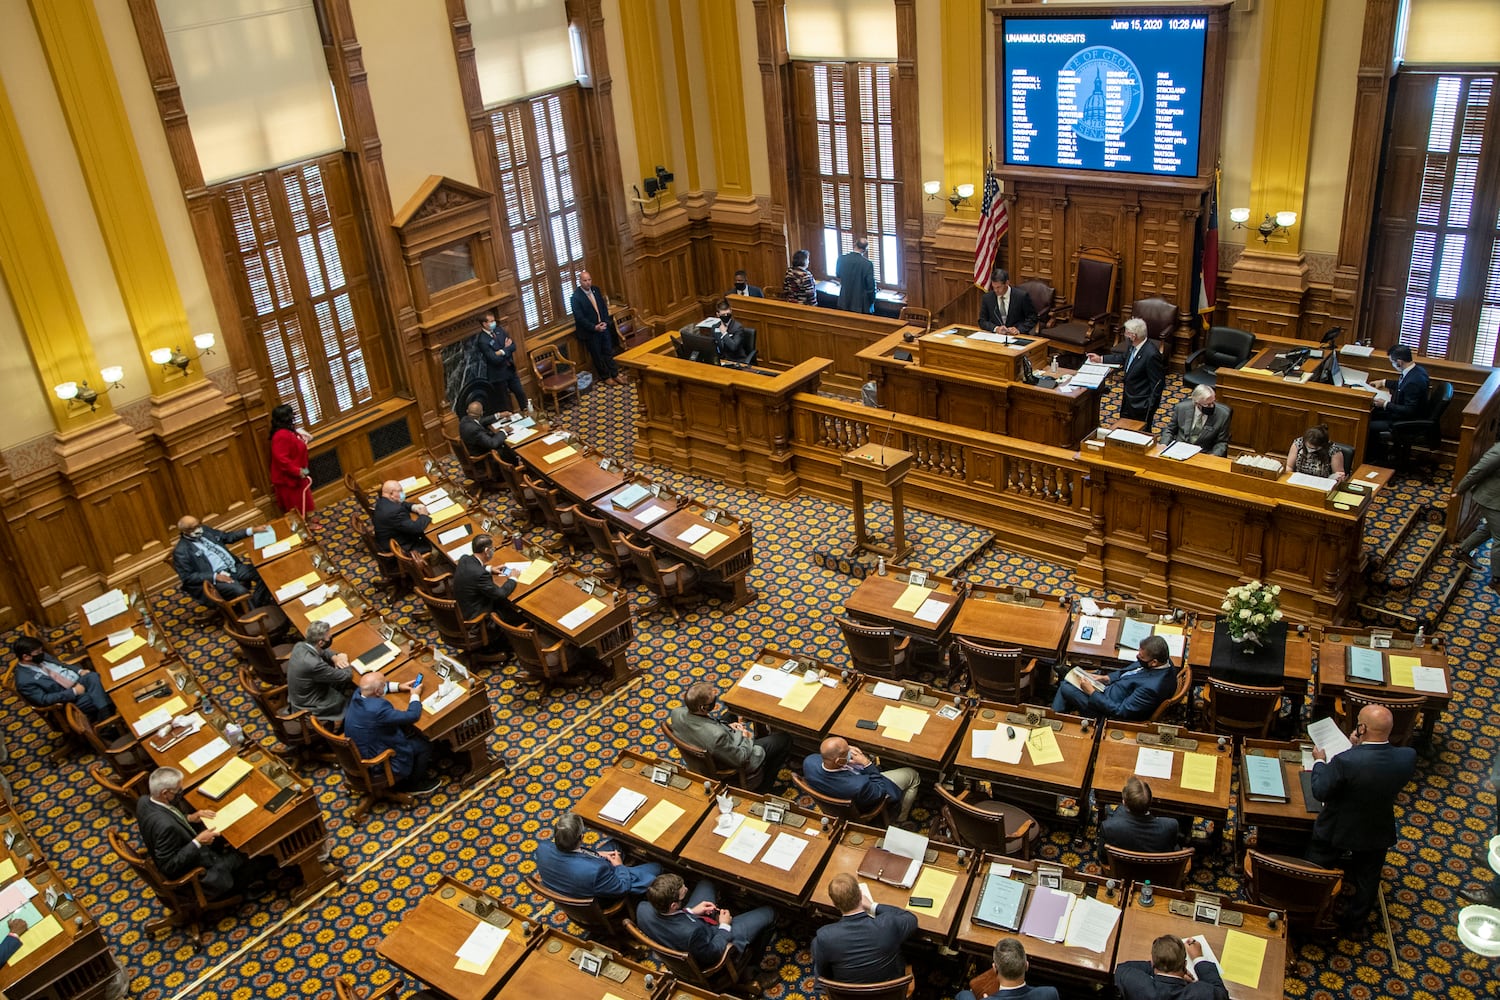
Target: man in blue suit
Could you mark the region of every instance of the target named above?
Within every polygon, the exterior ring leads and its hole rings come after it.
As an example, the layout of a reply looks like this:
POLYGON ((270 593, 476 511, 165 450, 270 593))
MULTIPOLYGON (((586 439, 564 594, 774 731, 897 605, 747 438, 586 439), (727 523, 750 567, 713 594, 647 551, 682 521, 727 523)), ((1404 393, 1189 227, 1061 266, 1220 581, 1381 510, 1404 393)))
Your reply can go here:
POLYGON ((1396 343, 1388 352, 1389 362, 1400 373, 1396 380, 1387 379, 1371 381, 1371 387, 1386 390, 1391 398, 1384 402, 1377 401, 1372 404, 1368 438, 1370 459, 1384 458, 1385 452, 1385 439, 1395 422, 1415 419, 1421 416, 1426 408, 1430 379, 1428 372, 1420 365, 1415 364, 1411 347, 1396 343))
POLYGON ((1099 835, 1104 844, 1125 850, 1150 853, 1160 853, 1178 849, 1182 833, 1178 820, 1169 817, 1153 815, 1150 811, 1153 796, 1150 787, 1138 777, 1132 776, 1125 782, 1122 792, 1122 801, 1099 825, 1099 835))
POLYGON ((203 582, 211 582, 224 600, 231 601, 247 593, 251 594, 251 603, 258 606, 270 603, 271 595, 262 582, 255 567, 237 558, 227 548, 234 542, 270 527, 265 525, 227 532, 203 524, 194 516, 181 517, 178 523, 180 537, 173 550, 172 563, 186 593, 200 603, 207 603, 203 590, 203 582))
POLYGON ((493 413, 507 408, 507 401, 514 397, 516 412, 526 409, 527 399, 515 365, 516 344, 499 324, 493 311, 487 311, 483 317, 480 331, 474 338, 475 349, 483 362, 484 378, 488 388, 486 408, 493 413))
POLYGON ((901 907, 877 904, 860 886, 855 876, 842 871, 832 878, 828 887, 830 900, 840 910, 841 920, 818 928, 812 944, 813 969, 817 976, 837 982, 856 984, 882 983, 901 977, 908 969, 900 947, 919 929, 916 915, 901 907))
POLYGON ((662 873, 661 865, 653 862, 637 865, 625 865, 619 850, 607 841, 594 850, 581 845, 586 826, 580 816, 566 811, 555 823, 551 840, 539 843, 533 856, 541 882, 550 890, 573 898, 594 899, 607 903, 624 896, 644 893, 653 880, 662 873))
POLYGON ((432 752, 425 737, 407 732, 405 728, 420 720, 422 711, 420 700, 427 683, 417 687, 413 682, 391 684, 381 672, 373 671, 364 675, 344 714, 344 735, 352 741, 363 759, 372 759, 388 749, 394 749, 391 766, 399 791, 420 795, 429 794, 439 786, 439 782, 427 774, 432 752), (398 691, 410 691, 409 708, 399 712, 383 696, 398 691))
POLYGON ((1203 955, 1201 945, 1196 941, 1185 941, 1168 933, 1153 940, 1151 962, 1138 960, 1119 962, 1116 967, 1115 979, 1121 1000, 1229 1000, 1229 995, 1224 985, 1217 965, 1203 955))
POLYGON ((652 881, 637 909, 637 925, 652 940, 674 950, 688 952, 701 968, 710 968, 719 962, 726 949, 732 946, 753 956, 763 949, 775 927, 776 915, 773 908, 765 906, 732 917, 729 911, 716 905, 717 889, 712 881, 704 879, 690 893, 680 875, 661 874, 652 881))
POLYGON ((15 678, 18 693, 32 705, 46 706, 64 702, 75 702, 91 721, 98 722, 115 714, 115 709, 97 673, 79 666, 70 666, 47 654, 43 643, 35 637, 23 635, 15 640, 11 648, 17 659, 15 678))
POLYGON ((888 807, 899 804, 899 821, 905 821, 918 792, 919 775, 913 768, 900 768, 884 773, 857 747, 852 747, 841 737, 829 737, 822 742, 819 754, 811 754, 805 758, 802 768, 804 778, 815 791, 832 797, 848 799, 862 812, 869 812, 882 802, 888 807))
POLYGON ((1029 964, 1023 945, 1016 938, 1002 938, 993 949, 993 972, 987 972, 975 977, 971 984, 971 989, 960 991, 953 1000, 976 1000, 977 991, 983 986, 983 995, 990 1000, 1060 1000, 1057 989, 1049 986, 1033 987, 1026 984, 1025 979, 1029 964))
POLYGON ((1066 679, 1059 686, 1053 704, 1053 710, 1060 713, 1083 714, 1125 721, 1138 721, 1148 719, 1159 705, 1171 697, 1176 688, 1177 674, 1172 664, 1168 645, 1161 636, 1153 635, 1142 640, 1135 663, 1107 678, 1103 675, 1070 672, 1083 686, 1066 679))
POLYGON ((1354 733, 1349 737, 1353 747, 1328 760, 1322 748, 1313 748, 1314 762, 1310 779, 1313 795, 1324 803, 1315 821, 1306 861, 1321 868, 1342 867, 1350 876, 1354 890, 1352 900, 1339 919, 1340 932, 1356 931, 1363 926, 1376 899, 1382 869, 1388 848, 1398 841, 1394 812, 1395 800, 1415 772, 1416 752, 1413 748, 1392 746, 1388 743, 1393 724, 1389 708, 1369 704, 1360 711, 1354 733))

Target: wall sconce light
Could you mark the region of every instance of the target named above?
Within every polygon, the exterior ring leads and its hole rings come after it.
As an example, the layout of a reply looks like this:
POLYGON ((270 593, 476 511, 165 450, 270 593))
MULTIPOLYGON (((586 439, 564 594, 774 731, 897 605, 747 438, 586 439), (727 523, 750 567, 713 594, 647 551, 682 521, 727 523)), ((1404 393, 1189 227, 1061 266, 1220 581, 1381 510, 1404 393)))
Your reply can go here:
POLYGON ((206 332, 195 335, 193 339, 195 347, 201 354, 215 354, 213 349, 216 343, 216 335, 212 332, 206 332))
POLYGON ((180 348, 160 348, 150 351, 150 359, 165 369, 170 366, 176 367, 181 375, 185 375, 192 360, 181 352, 180 348))
MULTIPOLYGON (((1298 216, 1296 212, 1282 211, 1274 214, 1266 213, 1263 221, 1255 228, 1264 244, 1268 244, 1271 237, 1292 227, 1297 222, 1298 216)), ((1235 229, 1246 228, 1251 213, 1248 208, 1230 208, 1230 217, 1235 229)))
POLYGON ((962 205, 967 205, 974 194, 975 186, 971 183, 954 185, 948 201, 955 211, 962 205))
POLYGON ((935 200, 939 197, 941 186, 941 181, 935 180, 924 181, 923 188, 924 192, 928 200, 935 200))

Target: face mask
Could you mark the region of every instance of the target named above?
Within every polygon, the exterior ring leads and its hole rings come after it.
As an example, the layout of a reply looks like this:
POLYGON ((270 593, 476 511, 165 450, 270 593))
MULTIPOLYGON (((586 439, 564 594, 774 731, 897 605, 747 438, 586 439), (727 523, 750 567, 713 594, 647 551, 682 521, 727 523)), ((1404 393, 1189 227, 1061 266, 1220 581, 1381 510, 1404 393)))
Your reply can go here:
POLYGON ((729 323, 732 314, 726 313, 724 314, 719 314, 718 317, 719 321, 723 323, 729 323))
POLYGON ((399 502, 405 502, 406 498, 406 492, 404 488, 398 492, 398 496, 397 498, 399 502))
POLYGON ((200 539, 203 535, 203 529, 200 527, 189 532, 187 536, 191 539, 200 539))
POLYGON ((736 291, 742 293, 747 289, 747 283, 743 282, 736 282, 735 287, 736 291))
POLYGON ((1202 406, 1197 407, 1204 416, 1212 416, 1216 408, 1216 405, 1202 406))

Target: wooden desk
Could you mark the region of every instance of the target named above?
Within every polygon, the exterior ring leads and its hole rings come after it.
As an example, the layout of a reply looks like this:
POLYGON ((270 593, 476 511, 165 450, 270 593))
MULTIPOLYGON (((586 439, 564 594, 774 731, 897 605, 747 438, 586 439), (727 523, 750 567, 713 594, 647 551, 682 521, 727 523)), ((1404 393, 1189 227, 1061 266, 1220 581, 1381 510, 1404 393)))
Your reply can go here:
POLYGON ((1175 747, 1149 746, 1137 743, 1137 735, 1156 733, 1156 727, 1148 724, 1108 721, 1103 724, 1104 732, 1099 745, 1091 786, 1100 807, 1120 802, 1124 782, 1135 774, 1140 749, 1159 749, 1168 751, 1172 757, 1171 779, 1145 778, 1153 793, 1153 810, 1163 814, 1211 819, 1215 822, 1215 840, 1222 838, 1231 795, 1230 783, 1233 772, 1232 744, 1226 737, 1222 748, 1218 743, 1219 738, 1211 734, 1180 732, 1179 737, 1198 740, 1197 752, 1211 756, 1215 761, 1214 784, 1212 791, 1182 788, 1183 756, 1189 751, 1175 747))
MULTIPOLYGON (((1294 626, 1288 630, 1283 668, 1283 688, 1294 704, 1294 715, 1299 718, 1304 698, 1315 695, 1313 680, 1313 643, 1310 633, 1299 634, 1294 626)), ((1206 684, 1210 676, 1210 666, 1217 620, 1209 616, 1200 616, 1195 627, 1188 631, 1187 661, 1195 686, 1206 684)), ((1189 712, 1193 703, 1190 698, 1189 712)))
POLYGON ((608 585, 598 588, 592 596, 584 592, 577 583, 584 578, 573 570, 565 570, 514 600, 514 606, 538 627, 564 638, 573 646, 590 652, 598 659, 611 665, 613 672, 608 688, 613 689, 631 679, 636 673, 629 663, 627 650, 634 637, 630 599, 621 591, 608 585), (601 602, 605 606, 586 620, 570 628, 560 620, 591 599, 601 602))
POLYGON ((954 325, 919 337, 917 341, 917 358, 922 367, 938 371, 976 376, 1006 382, 1020 381, 1021 359, 1028 359, 1035 370, 1046 368, 1049 343, 1044 337, 1032 335, 1009 337, 1004 344, 975 338, 974 334, 984 332, 975 327, 954 325))
POLYGON ((116 685, 111 694, 117 713, 134 734, 134 727, 144 716, 179 697, 186 706, 173 714, 184 715, 196 710, 202 697, 201 691, 190 670, 180 661, 175 658, 161 663, 150 671, 133 675, 116 685))
POLYGON ((337 880, 341 870, 319 860, 327 846, 328 834, 315 787, 302 781, 285 763, 258 745, 248 743, 236 754, 254 769, 216 801, 196 787, 186 792, 186 800, 194 810, 220 810, 241 795, 249 795, 257 808, 222 831, 223 842, 251 857, 270 857, 280 868, 299 867, 303 883, 295 898, 299 900, 307 898, 326 885, 337 880), (297 788, 298 794, 274 813, 267 811, 266 804, 285 788, 297 788))
POLYGON ((1045 719, 1061 721, 1062 728, 1054 732, 1063 760, 1041 765, 1034 764, 1029 751, 1023 749, 1020 761, 1014 764, 973 755, 973 733, 977 730, 993 731, 1008 726, 1027 728, 1026 721, 1009 721, 1011 714, 1025 720, 1027 708, 982 700, 977 708, 969 713, 955 747, 951 765, 962 775, 997 784, 996 797, 1025 805, 1063 821, 1085 823, 1088 818, 1081 791, 1088 786, 1088 778, 1093 762, 1099 727, 1089 719, 1056 713, 1041 707, 1032 707, 1045 719))
POLYGON ((1238 784, 1237 838, 1242 846, 1250 846, 1273 853, 1276 845, 1299 857, 1305 849, 1317 814, 1307 810, 1300 776, 1303 743, 1245 739, 1243 755, 1276 756, 1284 750, 1296 755, 1296 760, 1282 760, 1281 765, 1284 786, 1290 801, 1284 803, 1247 799, 1247 785, 1242 776, 1238 784), (1256 827, 1257 835, 1254 843, 1249 843, 1245 833, 1249 827, 1256 827))
POLYGON ((611 995, 622 1000, 658 1000, 675 995, 669 993, 672 977, 616 954, 611 961, 628 970, 628 977, 623 984, 582 972, 568 959, 575 949, 600 950, 601 946, 592 942, 586 942, 548 927, 535 941, 497 995, 505 1000, 553 1000, 560 997, 569 1000, 602 1000, 611 995), (645 984, 647 974, 653 977, 653 985, 648 988, 645 984))
MULTIPOLYGON (((504 766, 503 758, 490 754, 489 739, 495 728, 495 721, 486 686, 478 677, 459 678, 455 673, 446 683, 456 683, 464 692, 435 713, 430 710, 429 703, 424 700, 421 717, 413 726, 430 741, 444 743, 454 754, 467 756, 469 767, 463 777, 463 784, 470 784, 504 766)), ((430 649, 419 646, 412 655, 385 669, 387 679, 398 684, 414 681, 419 674, 425 674, 424 685, 437 680, 435 657, 430 649)), ((399 691, 385 696, 398 711, 405 711, 410 705, 410 692, 399 691)), ((371 642, 365 649, 372 648, 375 642, 371 642)))
MULTIPOLYGON (((987 854, 975 865, 970 891, 965 901, 957 933, 957 948, 988 959, 997 943, 1003 938, 1016 938, 1022 942, 1037 978, 1057 978, 1093 984, 1107 983, 1111 980, 1121 928, 1118 921, 1102 954, 1079 947, 1070 947, 975 922, 973 918, 978 903, 979 893, 994 864, 1010 865, 1013 877, 1032 878, 1038 862, 987 854)), ((1061 867, 1065 879, 1073 879, 1084 883, 1085 893, 1103 902, 1123 907, 1124 895, 1119 890, 1112 899, 1105 888, 1106 878, 1057 865, 1045 865, 1054 868, 1061 867)))
MULTIPOLYGON (((107 655, 112 649, 106 642, 101 641, 88 647, 87 652, 91 666, 99 675, 103 687, 108 691, 112 691, 131 679, 141 676, 143 672, 153 670, 167 662, 176 660, 177 656, 148 641, 131 651, 120 656, 116 662, 111 662, 107 655), (142 662, 139 666, 131 665, 138 659, 142 662), (120 670, 129 671, 121 675, 120 670)), ((138 625, 132 629, 133 634, 143 639, 155 638, 155 632, 138 625)))
POLYGON ((1173 901, 1193 901, 1194 893, 1162 887, 1154 890, 1153 906, 1141 907, 1138 891, 1132 887, 1128 903, 1117 931, 1119 936, 1116 962, 1150 960, 1152 942, 1164 933, 1186 938, 1201 934, 1206 938, 1216 954, 1222 957, 1229 931, 1234 930, 1265 939, 1266 943, 1259 981, 1254 987, 1225 980, 1225 985, 1231 1000, 1282 1000, 1286 960, 1286 924, 1284 918, 1273 931, 1267 921, 1268 909, 1221 899, 1222 908, 1244 914, 1243 926, 1238 928, 1194 921, 1190 915, 1174 914, 1169 907, 1173 901))
POLYGON ((853 619, 881 627, 890 627, 926 640, 941 647, 945 644, 963 598, 952 581, 929 573, 927 585, 929 592, 927 599, 941 602, 947 605, 935 622, 929 622, 916 618, 915 613, 896 609, 894 605, 906 593, 908 573, 891 570, 887 575, 869 574, 845 601, 845 611, 853 619))
POLYGON ((689 783, 686 788, 655 784, 648 775, 651 766, 668 763, 653 756, 624 750, 611 767, 599 775, 597 780, 574 806, 574 811, 591 825, 607 832, 615 839, 653 857, 674 860, 690 834, 706 815, 715 810, 713 793, 704 790, 705 777, 679 768, 676 775, 689 783), (632 827, 648 814, 656 804, 663 801, 671 803, 684 811, 659 837, 648 841, 632 833, 632 827), (600 812, 621 787, 646 795, 648 800, 622 825, 601 817, 600 812))
POLYGON ((709 508, 693 500, 646 531, 652 544, 695 567, 706 582, 728 585, 733 590, 725 610, 735 610, 748 604, 758 595, 748 587, 747 576, 754 563, 753 544, 753 530, 750 524, 724 515, 711 523, 703 516, 709 508), (700 552, 678 536, 699 527, 728 536, 707 552, 700 552))
POLYGON ((875 681, 867 681, 851 692, 845 705, 829 727, 829 734, 845 738, 851 745, 863 747, 872 756, 877 753, 885 761, 893 761, 928 771, 941 770, 946 767, 966 719, 962 709, 952 718, 944 718, 937 713, 945 707, 957 708, 955 696, 933 691, 927 692, 938 700, 936 706, 922 706, 912 701, 896 701, 876 696, 873 692, 875 681), (861 720, 879 721, 885 708, 909 707, 927 715, 922 731, 909 740, 891 739, 885 727, 872 730, 858 728, 857 722, 861 720))
POLYGON ((1326 629, 1318 648, 1319 675, 1318 694, 1320 699, 1332 701, 1350 687, 1374 696, 1399 697, 1421 697, 1426 700, 1422 712, 1421 731, 1424 744, 1430 744, 1437 719, 1447 707, 1452 697, 1452 668, 1445 644, 1440 637, 1434 638, 1421 647, 1387 649, 1387 654, 1419 658, 1422 666, 1442 669, 1445 693, 1423 692, 1411 686, 1393 683, 1374 685, 1347 680, 1347 648, 1356 636, 1368 639, 1368 631, 1331 627, 1326 629))
POLYGON ((313 547, 302 546, 294 549, 286 555, 263 565, 260 569, 261 579, 280 606, 284 606, 295 600, 302 594, 326 582, 332 574, 324 575, 323 570, 324 560, 320 551, 313 547), (280 594, 295 582, 314 574, 318 581, 305 585, 298 584, 301 589, 292 588, 284 597, 280 594))
POLYGON ((0 884, 7 884, 17 878, 27 876, 32 867, 43 868, 47 863, 23 822, 7 804, 0 808, 0 862, 9 861, 16 867, 16 874, 10 879, 0 880, 0 884), (9 847, 5 842, 5 836, 13 838, 9 847))
MULTIPOLYGON (((1356 457, 1364 455, 1372 395, 1361 390, 1316 383, 1289 382, 1278 376, 1237 369, 1221 368, 1215 383, 1218 400, 1234 410, 1231 426, 1231 443, 1257 452, 1284 456, 1291 443, 1314 424, 1327 423, 1332 440, 1354 446, 1356 457)), ((1391 373, 1384 359, 1340 357, 1340 363, 1369 372, 1374 379, 1391 373)), ((1270 346, 1254 354, 1245 368, 1265 368, 1279 348, 1270 346)), ((1302 366, 1308 370, 1316 367, 1318 359, 1311 359, 1302 366)))
POLYGON ((288 514, 270 522, 270 527, 275 533, 276 540, 272 546, 294 536, 297 540, 287 552, 267 556, 264 549, 256 549, 253 544, 253 535, 232 547, 237 550, 243 547, 249 562, 258 568, 270 562, 295 552, 300 548, 312 544, 310 539, 301 534, 301 521, 297 521, 297 528, 293 527, 293 515, 288 514))
POLYGON ((228 720, 210 701, 200 701, 196 709, 205 719, 204 725, 196 732, 164 750, 158 749, 156 736, 149 735, 141 739, 141 743, 158 767, 173 767, 183 772, 182 787, 187 791, 210 776, 237 754, 237 749, 223 732, 228 720), (210 759, 193 770, 186 759, 199 750, 214 744, 216 740, 222 741, 223 748, 210 759))
POLYGON ((1059 660, 1070 633, 1071 612, 1067 600, 1045 599, 1038 605, 1012 600, 1007 592, 995 587, 976 585, 969 588, 950 629, 950 634, 992 645, 1019 647, 1023 655, 1053 661, 1059 660))
POLYGON ((741 672, 735 684, 720 696, 720 702, 740 717, 760 724, 771 730, 788 732, 796 743, 816 748, 834 718, 848 699, 850 689, 840 676, 839 672, 823 661, 805 656, 796 656, 764 645, 758 653, 741 672), (795 672, 799 677, 804 671, 803 663, 815 662, 826 676, 838 680, 833 688, 821 684, 806 706, 799 710, 783 705, 782 700, 745 686, 743 681, 752 674, 763 670, 778 671, 782 665, 794 660, 799 664, 795 672))
POLYGON ((1088 643, 1079 638, 1083 615, 1082 610, 1068 633, 1066 649, 1066 663, 1070 666, 1080 666, 1086 669, 1115 670, 1124 667, 1136 659, 1135 651, 1119 648, 1119 640, 1124 620, 1130 616, 1155 626, 1182 627, 1186 644, 1188 638, 1185 623, 1174 621, 1170 612, 1146 608, 1129 614, 1124 606, 1111 605, 1099 602, 1100 609, 1112 613, 1103 619, 1106 626, 1102 642, 1088 643))
POLYGON ((586 504, 603 495, 616 492, 627 483, 621 472, 604 470, 596 460, 586 458, 558 468, 549 475, 550 482, 573 500, 586 504))
POLYGON ((493 895, 444 875, 433 892, 421 898, 415 907, 403 913, 395 930, 385 936, 376 947, 376 953, 449 1000, 488 1000, 498 995, 501 984, 526 957, 538 926, 506 907, 493 895), (481 923, 505 923, 506 937, 482 974, 455 968, 458 950, 481 923), (489 919, 478 916, 476 910, 489 907, 489 919))
POLYGON ((583 460, 584 445, 569 431, 555 431, 515 449, 517 455, 527 466, 548 479, 558 470, 583 460), (548 438, 553 438, 560 434, 567 437, 548 442, 548 438))
POLYGON ((145 623, 149 622, 146 604, 138 596, 126 610, 92 625, 87 620, 80 607, 76 612, 82 642, 86 647, 105 641, 110 634, 145 623))
MULTIPOLYGON (((615 490, 613 494, 596 497, 591 503, 599 515, 614 525, 630 534, 644 533, 663 518, 683 505, 685 501, 679 497, 666 495, 646 498, 628 509, 616 507, 612 497, 620 492, 615 490)), ((650 481, 639 476, 631 481, 650 487, 650 481)))
MULTIPOLYGON (((944 945, 952 941, 973 874, 971 864, 958 858, 958 846, 932 841, 928 847, 937 853, 937 860, 923 865, 923 874, 930 869, 953 874, 955 881, 941 907, 911 908, 908 903, 921 879, 911 888, 902 888, 874 879, 863 879, 876 903, 909 909, 918 919, 918 933, 927 940, 944 945)), ((833 905, 829 892, 829 883, 836 874, 856 872, 870 847, 875 846, 885 833, 884 829, 866 825, 848 824, 839 829, 833 837, 828 863, 816 881, 809 903, 814 910, 838 919, 841 912, 833 905)))
MULTIPOLYGON (((709 808, 678 854, 679 862, 694 870, 789 906, 799 906, 809 897, 815 879, 833 847, 830 836, 838 828, 831 822, 828 832, 823 832, 818 814, 790 809, 787 816, 800 815, 805 821, 801 828, 775 823, 766 831, 771 837, 748 864, 721 851, 732 840, 714 832, 719 809, 709 808), (806 845, 788 871, 762 860, 781 836, 796 838, 806 845)), ((734 812, 746 816, 746 824, 754 820, 750 806, 764 802, 765 797, 740 789, 724 789, 735 798, 734 812)))
POLYGON ((99 927, 90 914, 76 899, 60 898, 55 909, 47 903, 46 894, 49 889, 62 893, 71 891, 50 864, 40 863, 27 874, 38 893, 31 901, 41 918, 33 927, 52 919, 60 928, 58 933, 36 947, 23 946, 0 971, 0 990, 8 1000, 103 1000, 119 968, 99 927))
POLYGON ((373 610, 365 601, 360 591, 341 576, 331 575, 324 582, 333 589, 325 595, 325 601, 308 608, 302 596, 290 598, 279 605, 293 626, 304 635, 314 619, 308 614, 340 598, 352 617, 331 627, 331 634, 336 635, 353 627, 368 617, 373 610))

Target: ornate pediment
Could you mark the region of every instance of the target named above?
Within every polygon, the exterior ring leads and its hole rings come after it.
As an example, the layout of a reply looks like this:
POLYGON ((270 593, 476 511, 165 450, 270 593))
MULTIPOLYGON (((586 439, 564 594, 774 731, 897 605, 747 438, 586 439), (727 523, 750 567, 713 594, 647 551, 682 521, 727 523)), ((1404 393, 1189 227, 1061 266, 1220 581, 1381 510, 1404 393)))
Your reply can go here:
POLYGON ((476 209, 484 209, 492 195, 482 189, 439 175, 430 175, 396 214, 392 224, 399 230, 412 223, 427 222, 449 214, 463 214, 476 209))

